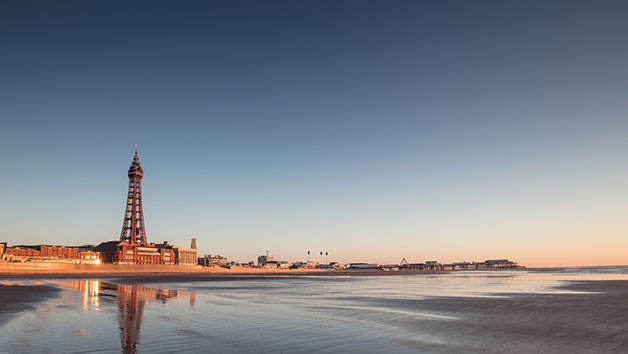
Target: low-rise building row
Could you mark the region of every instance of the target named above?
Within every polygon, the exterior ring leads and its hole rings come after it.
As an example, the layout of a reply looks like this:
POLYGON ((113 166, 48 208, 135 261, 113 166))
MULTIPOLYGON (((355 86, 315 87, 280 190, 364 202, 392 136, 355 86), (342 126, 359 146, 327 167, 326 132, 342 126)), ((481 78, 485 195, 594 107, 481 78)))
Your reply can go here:
POLYGON ((124 241, 108 241, 97 245, 75 246, 31 245, 20 245, 8 247, 6 243, 0 243, 0 260, 7 262, 57 262, 91 264, 109 263, 114 264, 165 265, 198 265, 197 252, 196 248, 185 248, 173 245, 165 241, 161 244, 135 244, 124 241))
POLYGON ((57 262, 76 263, 97 264, 101 263, 100 253, 92 250, 90 246, 71 247, 65 246, 43 245, 21 245, 8 247, 6 243, 2 243, 0 247, 0 259, 9 262, 25 262, 40 261, 57 262))

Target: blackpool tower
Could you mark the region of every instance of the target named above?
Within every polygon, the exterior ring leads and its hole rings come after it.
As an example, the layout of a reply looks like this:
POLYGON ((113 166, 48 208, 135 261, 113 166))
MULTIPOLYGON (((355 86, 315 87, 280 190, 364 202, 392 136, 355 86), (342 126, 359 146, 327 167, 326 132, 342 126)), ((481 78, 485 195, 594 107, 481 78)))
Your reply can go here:
POLYGON ((141 184, 143 176, 143 171, 139 161, 137 150, 134 157, 128 172, 129 181, 128 194, 125 215, 121 232, 120 241, 124 241, 133 244, 147 244, 142 203, 142 189, 141 184))

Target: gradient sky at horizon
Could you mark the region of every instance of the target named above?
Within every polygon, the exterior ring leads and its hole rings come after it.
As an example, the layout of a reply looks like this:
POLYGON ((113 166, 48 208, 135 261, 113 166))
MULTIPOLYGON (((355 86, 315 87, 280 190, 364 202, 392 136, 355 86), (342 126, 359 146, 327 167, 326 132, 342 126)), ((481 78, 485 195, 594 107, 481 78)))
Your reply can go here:
POLYGON ((435 259, 444 262, 508 257, 530 266, 628 264, 628 20, 628 3, 623 1, 113 1, 1 1, 0 16, 0 240, 14 244, 89 244, 119 238, 124 209, 128 169, 137 143, 144 172, 144 209, 149 240, 188 245, 190 237, 198 237, 199 253, 221 254, 239 262, 249 261, 268 250, 277 258, 292 261, 307 259, 307 250, 330 252, 329 260, 389 263, 435 259))

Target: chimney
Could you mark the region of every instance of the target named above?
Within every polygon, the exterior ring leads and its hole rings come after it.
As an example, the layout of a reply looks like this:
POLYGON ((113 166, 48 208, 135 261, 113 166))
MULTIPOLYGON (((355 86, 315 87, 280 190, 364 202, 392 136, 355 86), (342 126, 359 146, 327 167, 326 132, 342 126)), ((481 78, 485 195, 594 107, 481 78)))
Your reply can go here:
POLYGON ((192 238, 191 241, 191 248, 193 249, 197 249, 196 238, 192 238))

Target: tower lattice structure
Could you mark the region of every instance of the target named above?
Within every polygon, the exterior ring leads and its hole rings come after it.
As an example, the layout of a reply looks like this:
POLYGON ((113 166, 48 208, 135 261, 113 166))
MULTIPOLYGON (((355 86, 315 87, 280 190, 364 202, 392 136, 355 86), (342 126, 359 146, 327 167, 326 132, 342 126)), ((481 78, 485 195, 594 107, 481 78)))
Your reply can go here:
POLYGON ((136 152, 128 172, 129 181, 128 194, 125 215, 121 232, 120 241, 125 241, 134 244, 146 244, 147 242, 142 203, 142 185, 143 171, 140 164, 137 151, 136 152))

